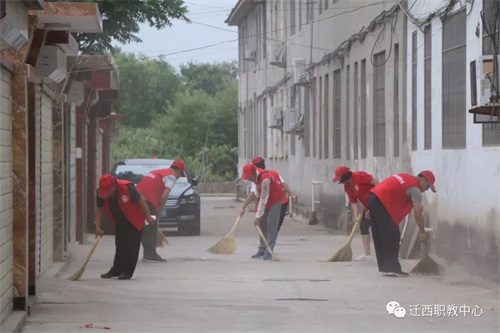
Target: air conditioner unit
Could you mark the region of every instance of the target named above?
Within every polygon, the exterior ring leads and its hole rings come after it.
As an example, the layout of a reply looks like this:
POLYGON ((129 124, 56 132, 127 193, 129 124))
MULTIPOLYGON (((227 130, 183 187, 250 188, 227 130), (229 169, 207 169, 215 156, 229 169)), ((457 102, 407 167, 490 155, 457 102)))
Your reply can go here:
POLYGON ((300 131, 301 126, 300 125, 300 113, 299 109, 295 108, 289 108, 285 114, 284 131, 285 132, 291 134, 298 134, 300 131))
POLYGON ((303 58, 297 58, 293 60, 293 71, 294 85, 306 87, 310 87, 311 86, 308 78, 308 74, 306 70, 306 60, 303 58))
POLYGON ((14 1, 4 1, 5 5, 5 11, 4 16, 0 18, 0 51, 4 50, 13 49, 17 50, 28 41, 28 13, 27 9, 22 2, 14 1))
POLYGON ((281 107, 277 107, 272 109, 272 114, 271 125, 268 127, 270 128, 282 130, 283 128, 283 110, 281 107))
POLYGON ((244 60, 253 61, 257 60, 256 59, 256 56, 257 54, 255 46, 250 45, 246 45, 245 47, 244 60))
MULTIPOLYGON (((493 60, 494 59, 492 55, 484 55, 481 56, 470 64, 471 78, 475 77, 475 81, 471 81, 471 102, 472 106, 483 106, 491 104, 492 90, 494 77, 493 72, 494 67, 493 60)), ((496 88, 500 91, 500 69, 497 67, 497 75, 496 88)), ((500 64, 500 56, 497 56, 498 63, 500 64)))
POLYGON ((36 68, 40 73, 44 77, 46 77, 58 83, 62 81, 66 77, 67 73, 67 57, 57 46, 51 45, 44 45, 41 50, 39 56, 36 66, 36 68))
POLYGON ((270 58, 269 56, 270 61, 269 63, 274 66, 285 68, 286 67, 285 50, 285 46, 284 42, 278 41, 271 41, 270 44, 270 58))
POLYGON ((84 101, 84 85, 82 81, 73 81, 67 93, 67 102, 69 103, 73 103, 78 106, 82 104, 84 101))

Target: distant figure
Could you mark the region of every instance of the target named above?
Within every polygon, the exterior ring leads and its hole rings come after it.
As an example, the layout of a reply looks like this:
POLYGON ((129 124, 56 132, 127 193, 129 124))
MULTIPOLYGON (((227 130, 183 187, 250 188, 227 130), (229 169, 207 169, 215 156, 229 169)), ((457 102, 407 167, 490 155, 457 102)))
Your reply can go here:
POLYGON ((119 280, 126 280, 132 277, 137 264, 140 247, 141 237, 141 233, 146 220, 150 225, 155 224, 156 220, 151 215, 145 200, 130 181, 117 179, 113 175, 105 174, 100 177, 96 200, 97 207, 95 214, 95 220, 96 226, 95 230, 96 236, 103 234, 102 228, 103 208, 107 211, 111 222, 116 224, 115 241, 115 255, 113 265, 107 273, 101 275, 101 278, 109 278, 118 277, 119 280))
MULTIPOLYGON (((144 197, 151 212, 159 218, 163 208, 173 187, 175 186, 177 179, 184 175, 185 167, 183 160, 175 160, 169 168, 152 170, 140 180, 137 185, 137 189, 144 197)), ((158 228, 158 224, 145 226, 142 237, 143 253, 143 262, 167 262, 156 251, 156 245, 158 228)))
POLYGON ((364 253, 355 259, 358 261, 370 261, 372 258, 370 254, 370 233, 369 231, 370 225, 368 205, 368 199, 369 191, 380 182, 371 175, 363 171, 356 171, 352 172, 347 166, 340 166, 335 169, 335 174, 333 181, 344 185, 344 190, 348 197, 351 204, 354 220, 359 216, 358 201, 363 205, 364 209, 363 216, 360 225, 360 229, 364 249, 364 253))

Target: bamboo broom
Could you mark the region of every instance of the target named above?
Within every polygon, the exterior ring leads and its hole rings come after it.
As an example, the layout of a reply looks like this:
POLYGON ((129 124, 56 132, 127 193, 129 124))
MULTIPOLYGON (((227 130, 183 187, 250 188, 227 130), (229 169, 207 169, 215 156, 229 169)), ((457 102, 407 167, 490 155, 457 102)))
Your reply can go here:
POLYGON ((235 252, 236 246, 234 238, 234 233, 238 224, 239 224, 241 217, 239 214, 231 230, 220 240, 213 246, 206 250, 209 252, 215 254, 232 254, 235 252))
POLYGON ((415 274, 428 275, 439 275, 443 270, 442 266, 441 266, 434 260, 430 256, 428 252, 428 248, 426 243, 422 243, 421 245, 422 257, 420 261, 416 265, 409 273, 415 274))
POLYGON ((352 259, 352 252, 351 243, 354 236, 357 231, 363 215, 359 214, 356 220, 348 239, 341 249, 333 255, 328 259, 322 262, 340 262, 351 261, 352 259))
POLYGON ((87 264, 89 261, 94 251, 102 237, 100 234, 99 236, 95 238, 94 242, 82 266, 73 274, 67 277, 66 279, 71 281, 75 281, 79 279, 83 274, 87 264))
POLYGON ((272 259, 276 261, 287 261, 287 259, 276 256, 272 250, 266 238, 262 232, 261 228, 257 225, 255 225, 256 228, 259 234, 265 245, 268 252, 272 255, 272 259))

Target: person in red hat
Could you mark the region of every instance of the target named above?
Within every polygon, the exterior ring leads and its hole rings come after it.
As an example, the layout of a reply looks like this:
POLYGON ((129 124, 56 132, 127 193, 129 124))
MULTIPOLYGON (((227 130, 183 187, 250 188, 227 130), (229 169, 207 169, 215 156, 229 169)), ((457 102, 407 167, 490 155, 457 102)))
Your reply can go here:
MULTIPOLYGON (((150 210, 154 215, 158 216, 165 205, 169 195, 177 180, 184 175, 185 169, 185 163, 181 160, 174 160, 169 168, 157 169, 151 171, 142 178, 137 185, 137 189, 144 197, 150 210)), ((152 224, 145 227, 142 235, 143 255, 143 262, 167 262, 156 251, 156 244, 158 228, 158 224, 152 224)))
POLYGON ((395 174, 387 178, 371 189, 368 199, 368 206, 370 213, 372 225, 372 231, 376 254, 379 271, 385 276, 402 277, 408 276, 408 273, 402 271, 398 258, 399 253, 400 235, 399 224, 413 208, 416 222, 420 232, 420 242, 426 242, 427 238, 424 226, 424 221, 422 213, 422 193, 429 189, 435 192, 435 176, 431 171, 426 170, 421 172, 416 176, 404 173, 395 174))
POLYGON ((149 224, 155 224, 156 220, 151 215, 145 200, 130 181, 117 179, 112 174, 105 174, 100 177, 96 200, 97 207, 95 212, 96 236, 103 234, 102 226, 103 210, 106 210, 112 222, 116 224, 115 239, 115 255, 113 265, 107 273, 101 275, 101 278, 111 278, 116 277, 120 280, 130 279, 133 275, 137 263, 140 247, 142 229, 146 219, 149 224))
MULTIPOLYGON (((283 179, 280 174, 278 174, 283 186, 283 190, 282 203, 279 223, 278 228, 278 234, 283 222, 285 217, 288 210, 288 197, 290 196, 293 203, 295 204, 297 201, 297 197, 293 194, 291 190, 287 184, 283 179)), ((249 204, 254 201, 255 198, 258 198, 259 194, 258 195, 256 184, 252 181, 250 192, 245 201, 240 211, 240 216, 243 216, 249 204)), ((257 167, 265 170, 265 162, 263 158, 259 156, 255 156, 252 160, 251 163, 257 167)))
MULTIPOLYGON (((252 163, 247 163, 243 168, 241 178, 256 183, 258 192, 260 193, 254 224, 260 226, 272 250, 276 241, 277 233, 281 211, 281 203, 283 192, 283 187, 279 175, 276 171, 269 169, 265 170, 258 168, 252 163)), ((259 238, 260 242, 257 253, 251 257, 255 259, 261 258, 265 260, 269 260, 273 257, 267 250, 263 241, 259 238)))
POLYGON ((355 259, 358 261, 371 261, 370 248, 370 234, 369 230, 370 226, 368 203, 368 198, 369 192, 373 187, 379 183, 372 175, 364 171, 351 171, 347 166, 340 166, 335 169, 335 174, 333 181, 344 185, 344 190, 349 199, 351 205, 353 216, 356 220, 359 214, 358 201, 363 205, 364 210, 362 219, 360 223, 360 229, 364 249, 364 253, 355 259))

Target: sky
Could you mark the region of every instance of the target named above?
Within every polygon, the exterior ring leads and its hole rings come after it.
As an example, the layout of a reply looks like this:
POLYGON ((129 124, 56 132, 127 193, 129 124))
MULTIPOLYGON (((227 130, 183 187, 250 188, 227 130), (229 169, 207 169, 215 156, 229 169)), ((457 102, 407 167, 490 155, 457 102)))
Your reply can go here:
POLYGON ((165 55, 166 61, 176 68, 189 62, 207 63, 236 60, 238 55, 237 40, 237 27, 229 27, 225 22, 231 10, 236 4, 238 0, 185 0, 189 10, 187 17, 193 22, 189 24, 175 19, 171 27, 160 30, 150 27, 146 24, 140 26, 138 37, 142 39, 144 43, 133 43, 125 45, 119 45, 123 52, 141 53, 150 57, 165 55), (214 44, 221 44, 213 47, 206 47, 214 44), (203 48, 198 50, 188 51, 196 48, 203 48))

